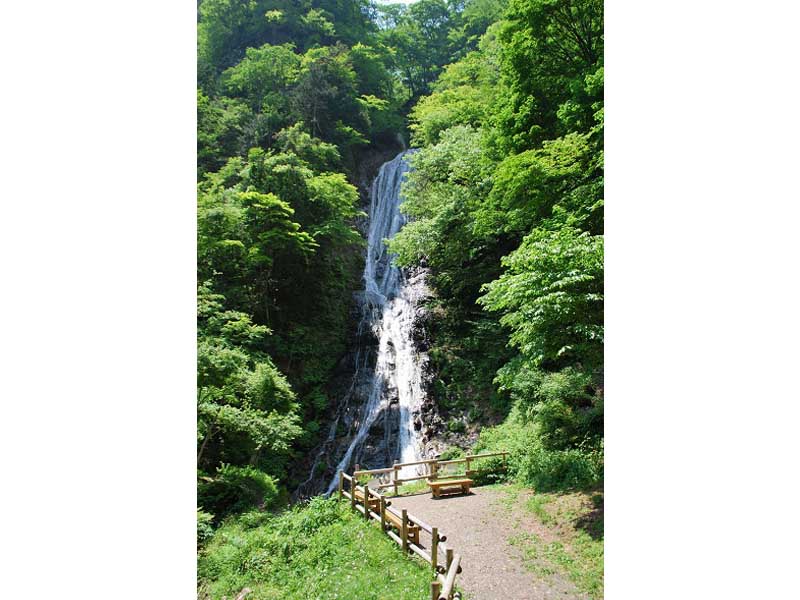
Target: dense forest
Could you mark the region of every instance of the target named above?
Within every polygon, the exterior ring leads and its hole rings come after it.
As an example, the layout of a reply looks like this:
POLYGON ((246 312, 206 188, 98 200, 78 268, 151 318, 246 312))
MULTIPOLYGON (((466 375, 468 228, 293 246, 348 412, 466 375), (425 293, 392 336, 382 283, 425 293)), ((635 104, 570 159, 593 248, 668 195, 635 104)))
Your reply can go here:
POLYGON ((348 342, 353 292, 359 288, 363 257, 366 186, 373 167, 408 146, 415 148, 401 208, 410 221, 389 244, 402 267, 425 266, 434 295, 429 302, 430 355, 435 378, 429 392, 453 432, 480 432, 473 448, 453 446, 453 454, 469 449, 511 449, 509 478, 544 491, 599 486, 603 476, 603 5, 601 0, 422 0, 409 4, 382 4, 367 0, 200 0, 198 10, 198 265, 198 402, 197 406, 198 544, 203 545, 227 517, 256 507, 268 511, 284 506, 304 475, 296 466, 318 447, 334 398, 328 385, 348 342))

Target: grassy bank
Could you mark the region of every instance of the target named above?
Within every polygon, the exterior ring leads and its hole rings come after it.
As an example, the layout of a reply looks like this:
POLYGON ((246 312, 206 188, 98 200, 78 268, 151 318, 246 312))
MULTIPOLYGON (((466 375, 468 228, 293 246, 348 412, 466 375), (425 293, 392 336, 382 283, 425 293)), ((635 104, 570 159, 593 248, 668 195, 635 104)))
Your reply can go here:
POLYGON ((430 572, 422 562, 404 557, 400 549, 373 524, 367 524, 343 503, 316 498, 307 505, 293 508, 279 515, 251 512, 226 521, 198 555, 198 599, 218 600, 225 596, 230 599, 246 587, 252 589, 247 600, 286 599, 322 599, 419 600, 428 596, 430 572))
POLYGON ((507 491, 504 503, 509 510, 513 509, 519 514, 534 518, 542 525, 512 537, 509 541, 520 550, 525 567, 539 577, 546 578, 555 574, 566 576, 581 591, 587 593, 592 600, 603 599, 604 555, 603 542, 604 538, 603 495, 602 490, 544 493, 532 493, 530 489, 515 485, 507 491))

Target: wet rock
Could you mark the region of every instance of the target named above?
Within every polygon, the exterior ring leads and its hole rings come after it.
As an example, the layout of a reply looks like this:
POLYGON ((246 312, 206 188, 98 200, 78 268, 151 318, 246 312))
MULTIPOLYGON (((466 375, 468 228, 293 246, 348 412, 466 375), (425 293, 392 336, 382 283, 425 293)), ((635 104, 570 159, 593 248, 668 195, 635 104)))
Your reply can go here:
POLYGON ((370 428, 369 431, 368 436, 382 436, 384 431, 385 426, 384 419, 377 419, 370 428))

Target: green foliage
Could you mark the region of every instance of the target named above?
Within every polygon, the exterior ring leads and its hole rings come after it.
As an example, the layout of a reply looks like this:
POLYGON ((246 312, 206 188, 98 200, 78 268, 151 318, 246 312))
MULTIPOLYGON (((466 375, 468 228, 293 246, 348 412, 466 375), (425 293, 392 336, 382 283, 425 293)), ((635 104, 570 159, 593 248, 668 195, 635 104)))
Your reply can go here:
POLYGON ((512 544, 519 546, 523 553, 522 557, 526 567, 540 576, 547 576, 554 572, 563 573, 583 592, 593 600, 603 599, 603 567, 604 561, 603 534, 603 494, 587 491, 547 493, 538 492, 525 503, 524 509, 534 514, 547 528, 550 534, 546 537, 524 532, 510 540, 512 544))
POLYGON ((246 395, 250 405, 266 412, 270 411, 287 412, 292 409, 295 396, 286 380, 269 360, 257 364, 248 377, 246 395))
POLYGON ((277 516, 255 511, 224 522, 198 558, 199 597, 232 597, 244 587, 249 587, 256 598, 397 598, 403 600, 418 600, 430 584, 429 567, 420 561, 403 556, 399 548, 372 523, 367 523, 343 503, 317 497, 306 505, 299 505, 277 516))
POLYGON ((460 448, 456 446, 451 446, 439 455, 438 459, 443 461, 461 458, 465 455, 464 451, 460 448))
POLYGON ((412 98, 428 92, 430 84, 435 80, 443 65, 449 63, 453 52, 453 47, 449 38, 449 32, 457 25, 458 13, 450 10, 445 0, 419 0, 411 5, 379 5, 378 9, 384 22, 388 25, 382 33, 382 42, 395 50, 395 66, 399 72, 403 83, 410 91, 412 98))
POLYGON ((359 127, 363 127, 357 99, 358 95, 356 74, 349 60, 349 54, 343 46, 310 49, 303 57, 299 76, 292 94, 292 103, 297 117, 309 126, 312 135, 336 142, 341 142, 341 135, 337 131, 337 123, 359 127))
POLYGON ((214 519, 218 521, 231 514, 243 511, 256 506, 263 508, 274 508, 278 499, 278 489, 274 480, 267 474, 251 466, 239 467, 223 464, 218 468, 214 477, 201 477, 198 484, 198 500, 203 509, 214 514, 214 519))
POLYGON ((549 450, 594 447, 603 434, 603 402, 602 389, 594 385, 591 374, 569 367, 557 372, 545 372, 521 361, 513 361, 500 370, 497 380, 503 390, 509 391, 512 398, 517 401, 524 416, 536 425, 536 430, 543 447, 549 450))
POLYGON ((252 503, 257 476, 234 471, 247 468, 290 486, 291 465, 327 429, 328 383, 345 346, 350 302, 362 263, 356 168, 366 153, 394 142, 408 115, 411 139, 419 148, 406 182, 402 209, 411 220, 389 245, 402 265, 426 264, 435 296, 429 307, 430 359, 436 375, 432 392, 450 430, 461 431, 465 423, 498 422, 517 406, 505 423, 481 435, 506 435, 515 448, 512 475, 520 481, 553 487, 585 485, 602 477, 603 393, 603 8, 600 0, 421 0, 409 5, 375 5, 365 0, 200 0, 198 14, 198 466, 216 506, 233 513, 252 503), (235 503, 238 488, 246 502, 235 503))
POLYGON ((508 460, 510 476, 512 480, 540 491, 592 488, 602 482, 603 474, 603 455, 602 446, 594 449, 580 449, 574 448, 554 450, 544 447, 535 423, 523 417, 516 407, 502 425, 483 429, 473 451, 477 453, 505 450, 510 452, 508 460))
POLYGON ((502 106, 500 121, 507 147, 519 151, 535 147, 544 140, 551 139, 568 132, 558 117, 572 112, 574 122, 588 124, 593 123, 594 103, 602 100, 602 87, 593 86, 591 95, 587 92, 586 77, 603 65, 603 0, 510 0, 500 38, 503 45, 503 75, 508 91, 502 106))
POLYGON ((225 464, 238 468, 253 467, 290 487, 297 456, 316 444, 330 405, 326 386, 345 346, 352 290, 357 286, 362 238, 354 226, 360 216, 358 191, 352 184, 357 155, 368 145, 393 138, 403 125, 402 105, 410 96, 393 74, 395 51, 380 41, 368 0, 251 0, 201 0, 198 9, 198 464, 205 478, 225 464))
POLYGON ((338 149, 335 145, 324 142, 317 138, 313 138, 310 134, 305 131, 305 126, 304 122, 299 122, 275 134, 275 147, 283 154, 294 154, 316 171, 333 171, 340 163, 341 159, 338 149))
POLYGON ((276 118, 280 118, 281 113, 286 114, 287 105, 285 96, 291 83, 296 79, 300 66, 300 57, 295 53, 293 43, 275 46, 266 44, 258 48, 247 48, 245 56, 239 63, 225 71, 221 77, 222 86, 230 95, 245 99, 254 110, 262 109, 266 112, 276 112, 276 118))
POLYGON ((517 475, 520 481, 538 490, 544 491, 570 489, 584 489, 592 487, 601 482, 603 477, 603 454, 597 451, 586 452, 577 449, 557 450, 547 450, 541 447, 533 447, 530 453, 524 457, 517 475))
POLYGON ((454 433, 464 433, 466 430, 466 426, 461 420, 451 419, 447 424, 447 428, 449 432, 454 433))
POLYGON ((517 407, 501 426, 483 429, 481 443, 494 450, 513 445, 512 476, 519 481, 550 489, 591 485, 602 479, 603 395, 603 77, 602 3, 591 0, 510 0, 502 19, 485 3, 469 3, 460 15, 460 34, 454 28, 453 39, 465 35, 471 20, 483 31, 476 46, 446 67, 411 111, 412 139, 423 147, 412 158, 415 169, 405 183, 402 209, 412 220, 389 245, 404 266, 423 262, 429 267, 436 298, 432 305, 430 359, 438 374, 432 391, 451 424, 480 413, 485 420, 504 416, 510 405, 517 407))
POLYGON ((477 230, 486 233, 501 231, 516 234, 527 232, 533 226, 546 223, 547 219, 554 217, 554 209, 564 197, 581 184, 590 168, 591 155, 590 146, 586 137, 575 133, 568 136, 544 143, 541 148, 510 156, 498 165, 494 178, 494 185, 489 195, 487 205, 478 215, 477 230))
POLYGON ((461 15, 461 29, 451 31, 449 37, 454 44, 460 44, 467 48, 475 47, 485 32, 494 24, 501 20, 508 4, 507 0, 467 0, 464 4, 464 9, 461 15))
POLYGON ((213 536, 214 532, 212 522, 213 524, 213 515, 197 507, 197 545, 198 549, 205 545, 213 536))
POLYGON ((206 87, 213 87, 216 78, 220 72, 242 60, 248 48, 258 48, 265 44, 280 45, 290 42, 298 43, 300 51, 339 40, 350 46, 370 36, 376 27, 367 17, 367 0, 334 1, 328 0, 317 0, 297 2, 293 0, 201 0, 198 7, 198 78, 206 87))
POLYGON ((198 173, 199 177, 208 172, 216 171, 222 167, 229 156, 236 155, 242 151, 248 137, 248 128, 253 116, 252 111, 241 101, 229 98, 210 98, 198 89, 197 121, 198 173))
POLYGON ((198 291, 198 468, 212 470, 225 462, 237 465, 252 464, 276 476, 282 476, 291 452, 291 443, 302 434, 294 395, 286 379, 267 356, 260 350, 269 331, 265 326, 253 324, 248 314, 223 309, 225 296, 211 292, 211 282, 204 282, 198 291))
POLYGON ((500 322, 511 330, 510 343, 519 349, 522 356, 531 360, 534 365, 551 364, 578 363, 594 367, 602 365, 603 319, 603 237, 565 228, 555 232, 535 231, 525 239, 521 247, 502 260, 507 270, 500 278, 483 286, 487 293, 478 300, 491 311, 502 311, 500 322))
POLYGON ((422 97, 413 107, 410 115, 411 121, 412 141, 423 146, 434 144, 438 141, 441 133, 451 127, 458 125, 467 125, 476 128, 490 121, 500 78, 500 47, 495 34, 498 26, 493 26, 481 40, 480 51, 472 51, 459 61, 447 65, 433 86, 433 91, 430 95, 422 97))

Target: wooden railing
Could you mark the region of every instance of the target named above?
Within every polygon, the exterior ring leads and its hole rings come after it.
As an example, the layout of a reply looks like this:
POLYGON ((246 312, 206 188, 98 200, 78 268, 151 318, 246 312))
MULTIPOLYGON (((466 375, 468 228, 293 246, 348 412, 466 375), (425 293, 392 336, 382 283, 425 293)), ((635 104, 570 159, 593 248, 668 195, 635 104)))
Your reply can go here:
POLYGON ((378 469, 360 470, 357 464, 353 476, 359 478, 366 475, 377 476, 379 480, 372 486, 381 489, 392 487, 395 495, 397 495, 399 484, 426 479, 440 479, 453 478, 465 476, 470 477, 483 471, 479 469, 472 469, 472 462, 487 458, 503 456, 503 468, 507 469, 507 451, 500 452, 471 455, 457 459, 446 460, 432 459, 403 463, 395 462, 392 467, 378 469), (400 478, 399 474, 403 467, 420 466, 418 476, 400 478), (465 474, 448 474, 445 467, 465 463, 465 474), (389 474, 390 478, 386 479, 389 474))
POLYGON ((366 475, 381 475, 392 474, 391 482, 386 484, 376 483, 377 488, 393 487, 396 495, 399 483, 431 478, 459 477, 463 475, 441 475, 440 467, 465 463, 467 476, 481 471, 469 469, 472 461, 484 458, 503 456, 503 467, 507 467, 507 451, 472 456, 446 461, 434 459, 404 463, 395 463, 392 467, 383 469, 359 470, 357 465, 352 476, 340 471, 338 486, 339 499, 349 498, 351 508, 363 514, 365 519, 378 521, 383 532, 400 545, 404 552, 416 554, 432 566, 434 579, 431 583, 431 600, 451 600, 460 599, 460 595, 455 591, 455 576, 462 571, 461 556, 446 544, 446 536, 441 534, 439 530, 403 509, 399 512, 391 508, 391 502, 385 495, 371 489, 367 483, 358 486, 358 477, 366 475), (425 465, 424 472, 418 477, 398 478, 398 474, 402 467, 425 465), (419 531, 424 531, 432 537, 429 552, 419 544, 419 531))

